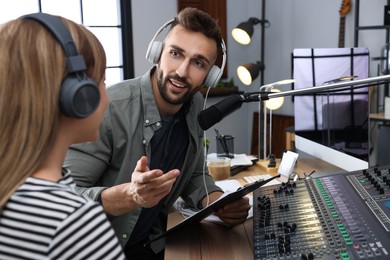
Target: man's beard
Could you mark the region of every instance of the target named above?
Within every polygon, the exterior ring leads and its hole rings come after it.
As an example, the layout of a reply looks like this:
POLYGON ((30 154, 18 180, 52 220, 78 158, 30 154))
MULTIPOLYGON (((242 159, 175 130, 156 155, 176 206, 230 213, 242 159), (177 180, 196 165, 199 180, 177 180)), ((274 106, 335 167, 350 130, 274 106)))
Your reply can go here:
POLYGON ((175 105, 183 104, 191 100, 197 91, 199 90, 200 86, 196 87, 191 90, 184 93, 179 97, 177 98, 173 98, 169 96, 169 91, 167 86, 167 82, 171 79, 175 79, 176 80, 184 83, 187 89, 192 87, 191 83, 190 85, 185 78, 182 78, 177 75, 173 76, 167 76, 163 79, 163 73, 161 70, 157 70, 157 86, 159 90, 159 92, 163 99, 170 104, 175 105))

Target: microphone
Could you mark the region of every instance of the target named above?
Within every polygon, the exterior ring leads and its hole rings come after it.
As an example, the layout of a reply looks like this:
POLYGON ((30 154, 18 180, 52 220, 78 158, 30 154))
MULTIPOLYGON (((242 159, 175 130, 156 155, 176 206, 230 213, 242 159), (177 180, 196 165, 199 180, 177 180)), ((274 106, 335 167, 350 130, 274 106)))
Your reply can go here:
POLYGON ((233 94, 217 103, 202 111, 198 115, 198 122, 202 129, 205 130, 209 129, 210 127, 219 122, 226 116, 236 110, 240 108, 242 104, 245 100, 244 96, 239 95, 237 94, 233 94))
POLYGON ((219 122, 225 117, 241 107, 243 102, 255 102, 260 100, 264 100, 268 99, 268 92, 254 92, 252 93, 248 92, 240 95, 238 94, 233 94, 217 103, 202 111, 198 115, 198 122, 202 129, 205 130, 209 129, 210 127, 219 122))

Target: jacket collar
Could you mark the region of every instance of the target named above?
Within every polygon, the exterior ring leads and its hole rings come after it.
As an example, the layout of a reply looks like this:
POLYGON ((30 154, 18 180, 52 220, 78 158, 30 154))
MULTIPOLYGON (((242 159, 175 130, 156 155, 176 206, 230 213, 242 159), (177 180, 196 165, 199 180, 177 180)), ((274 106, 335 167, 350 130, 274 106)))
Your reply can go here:
POLYGON ((145 126, 151 125, 161 121, 159 111, 158 111, 153 92, 152 88, 152 84, 151 77, 154 71, 155 71, 155 67, 152 67, 147 73, 142 76, 141 81, 141 95, 143 107, 144 118, 144 122, 145 126))

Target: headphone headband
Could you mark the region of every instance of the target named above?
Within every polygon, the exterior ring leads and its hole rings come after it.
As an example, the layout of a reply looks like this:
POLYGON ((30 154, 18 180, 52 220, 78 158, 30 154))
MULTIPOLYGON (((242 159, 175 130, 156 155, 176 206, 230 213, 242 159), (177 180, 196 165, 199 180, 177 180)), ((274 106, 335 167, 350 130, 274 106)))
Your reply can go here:
POLYGON ((52 33, 56 39, 61 45, 65 53, 68 73, 67 77, 63 81, 61 86, 59 103, 61 111, 67 116, 77 118, 85 118, 94 112, 100 103, 100 93, 97 85, 95 81, 87 77, 85 73, 87 68, 83 56, 78 54, 76 46, 70 33, 66 27, 59 18, 45 13, 35 13, 23 16, 20 18, 35 20, 45 27, 48 31, 52 33))
MULTIPOLYGON (((156 33, 155 33, 148 46, 148 48, 146 54, 146 59, 150 61, 149 58, 151 52, 154 45, 153 44, 160 33, 167 27, 173 23, 174 19, 170 19, 172 20, 167 21, 164 25, 160 27, 156 33)), ((151 62, 153 62, 152 60, 151 62)))
POLYGON ((78 54, 77 50, 72 37, 67 29, 63 24, 57 17, 44 13, 35 13, 33 14, 26 15, 21 18, 33 19, 37 21, 46 27, 55 37, 59 43, 61 43, 67 57, 67 61, 68 71, 70 73, 81 71, 86 71, 86 66, 84 60, 82 56, 78 54))
MULTIPOLYGON (((226 45, 222 37, 221 39, 221 47, 223 55, 222 60, 222 62, 220 70, 220 74, 218 80, 219 81, 222 76, 224 68, 225 68, 226 64, 226 54, 227 50, 226 45)), ((218 83, 217 81, 216 85, 218 83)))

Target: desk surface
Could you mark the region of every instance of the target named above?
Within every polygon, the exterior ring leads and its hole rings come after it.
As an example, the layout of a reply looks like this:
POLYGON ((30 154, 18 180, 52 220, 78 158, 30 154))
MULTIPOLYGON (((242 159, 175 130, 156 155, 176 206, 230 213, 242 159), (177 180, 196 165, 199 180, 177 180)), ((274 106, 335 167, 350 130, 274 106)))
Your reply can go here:
POLYGON ((371 114, 369 116, 370 120, 384 122, 390 122, 390 118, 385 117, 384 114, 385 113, 369 113, 371 114))
MULTIPOLYGON (((182 260, 189 259, 193 260, 202 259, 253 259, 253 220, 249 219, 243 224, 231 227, 228 227, 204 221, 180 231, 171 236, 167 237, 166 242, 165 255, 165 259, 178 259, 182 260)), ((325 172, 338 172, 342 171, 340 168, 313 157, 299 155, 297 166, 294 171, 302 177, 306 174, 314 170, 318 173, 325 172)), ((246 176, 262 174, 273 174, 262 170, 256 165, 254 165, 232 177, 232 179, 237 179, 244 184, 242 177, 246 176)), ((177 211, 173 210, 169 213, 167 227, 170 228, 179 222, 184 218, 177 211)))

